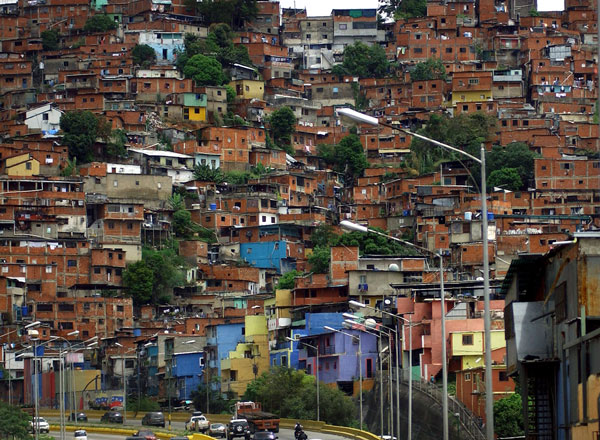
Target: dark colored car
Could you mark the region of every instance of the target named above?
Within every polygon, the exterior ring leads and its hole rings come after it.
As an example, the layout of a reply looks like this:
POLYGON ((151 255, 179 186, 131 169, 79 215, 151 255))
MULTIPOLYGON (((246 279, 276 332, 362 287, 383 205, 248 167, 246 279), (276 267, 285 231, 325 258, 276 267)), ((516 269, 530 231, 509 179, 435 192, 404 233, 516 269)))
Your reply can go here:
POLYGON ((165 415, 161 412, 150 412, 146 413, 142 419, 141 424, 147 426, 156 426, 165 427, 165 415))
POLYGON ((256 440, 277 440, 278 436, 274 433, 269 431, 258 431, 254 433, 253 439, 256 440))
POLYGON ((141 438, 147 440, 157 440, 157 438, 153 431, 147 430, 139 430, 133 435, 136 437, 141 438))
POLYGON ((118 423, 123 424, 123 416, 121 412, 115 411, 108 411, 102 416, 100 421, 102 422, 113 423, 118 423))
POLYGON ((71 413, 69 416, 69 421, 86 422, 88 421, 88 418, 86 414, 82 412, 75 413, 77 414, 71 413))
POLYGON ((227 438, 230 439, 238 437, 243 437, 247 440, 250 440, 251 436, 250 428, 247 419, 234 419, 229 422, 227 430, 227 438))

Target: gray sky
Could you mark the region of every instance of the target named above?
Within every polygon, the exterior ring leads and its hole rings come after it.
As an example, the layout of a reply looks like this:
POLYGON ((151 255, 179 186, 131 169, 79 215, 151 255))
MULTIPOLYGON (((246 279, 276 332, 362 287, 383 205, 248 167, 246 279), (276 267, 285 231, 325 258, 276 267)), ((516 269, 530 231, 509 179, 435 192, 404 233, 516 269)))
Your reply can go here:
MULTIPOLYGON (((378 8, 378 0, 280 0, 281 7, 290 8, 294 7, 299 8, 307 8, 308 15, 313 16, 320 16, 329 15, 332 9, 339 9, 378 8)), ((564 0, 538 0, 539 11, 558 11, 564 9, 564 0)))
POLYGON ((357 9, 362 8, 366 9, 373 8, 377 8, 378 4, 377 0, 280 0, 280 4, 282 8, 290 8, 295 7, 300 9, 306 7, 308 15, 313 16, 319 16, 330 15, 332 9, 357 9))

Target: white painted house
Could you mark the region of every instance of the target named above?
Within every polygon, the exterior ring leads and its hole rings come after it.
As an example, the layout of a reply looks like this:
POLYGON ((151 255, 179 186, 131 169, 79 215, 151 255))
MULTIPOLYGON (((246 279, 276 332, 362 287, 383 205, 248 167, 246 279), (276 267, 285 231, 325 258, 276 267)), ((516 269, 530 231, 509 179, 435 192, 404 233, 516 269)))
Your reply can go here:
POLYGON ((62 111, 55 107, 50 103, 49 103, 30 110, 26 112, 25 123, 30 131, 38 129, 42 131, 42 133, 52 133, 58 131, 60 128, 60 120, 63 113, 62 111))

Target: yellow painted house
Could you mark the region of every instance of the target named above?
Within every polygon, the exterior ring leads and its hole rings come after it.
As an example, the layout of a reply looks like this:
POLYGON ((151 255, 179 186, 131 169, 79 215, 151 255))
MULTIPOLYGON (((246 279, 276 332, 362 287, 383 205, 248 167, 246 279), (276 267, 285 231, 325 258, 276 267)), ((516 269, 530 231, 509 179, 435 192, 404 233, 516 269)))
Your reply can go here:
POLYGON ((292 347, 290 343, 286 338, 288 335, 292 320, 291 312, 293 299, 292 291, 288 289, 277 289, 273 298, 266 300, 264 304, 266 314, 268 321, 269 343, 272 366, 290 366, 292 347))
POLYGON ((237 97, 243 99, 258 99, 262 100, 264 97, 264 81, 244 79, 236 80, 229 83, 230 86, 234 88, 237 97))
POLYGON ((207 94, 185 93, 179 95, 179 100, 181 103, 181 95, 183 98, 183 119, 188 121, 197 122, 206 122, 207 118, 207 94))
POLYGON ((224 393, 231 392, 237 397, 241 396, 245 393, 247 385, 253 380, 269 370, 269 351, 267 329, 267 321, 264 315, 245 316, 245 329, 244 338, 237 345, 235 351, 230 351, 227 359, 221 360, 221 391, 224 393))
MULTIPOLYGON (((451 343, 451 352, 453 357, 461 357, 461 369, 463 370, 485 366, 484 357, 484 330, 476 331, 454 331, 450 333, 451 343)), ((506 347, 505 335, 504 330, 491 330, 492 351, 506 347)))
POLYGON ((28 153, 22 153, 5 159, 4 162, 3 173, 10 176, 32 176, 40 174, 40 162, 28 153))

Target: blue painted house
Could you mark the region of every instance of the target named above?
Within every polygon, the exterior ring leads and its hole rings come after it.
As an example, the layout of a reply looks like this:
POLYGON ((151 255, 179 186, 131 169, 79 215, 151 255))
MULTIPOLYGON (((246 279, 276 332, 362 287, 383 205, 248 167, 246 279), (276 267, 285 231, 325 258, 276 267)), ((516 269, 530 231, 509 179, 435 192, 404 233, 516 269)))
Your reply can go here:
POLYGON ((172 372, 173 377, 176 382, 176 388, 179 399, 189 399, 192 392, 198 389, 198 387, 203 380, 205 363, 204 358, 204 353, 201 351, 190 351, 192 352, 174 353, 172 372))
POLYGON ((291 336, 295 341, 281 340, 277 341, 271 348, 270 359, 271 366, 286 366, 296 369, 306 369, 305 364, 300 365, 298 342, 296 339, 311 335, 317 335, 325 332, 323 326, 328 326, 338 329, 342 329, 343 317, 341 313, 305 313, 304 319, 293 323, 293 330, 291 336))
POLYGON ((220 324, 206 327, 207 337, 205 350, 208 364, 204 367, 208 369, 208 374, 211 386, 215 390, 220 390, 220 384, 215 382, 215 378, 221 378, 221 360, 228 358, 229 352, 235 350, 238 343, 244 339, 245 327, 244 323, 233 323, 229 324, 220 324))
POLYGON ((283 240, 277 240, 279 241, 240 243, 240 257, 254 267, 265 269, 275 269, 279 273, 283 273, 295 269, 295 259, 289 259, 287 253, 287 242, 283 240))

